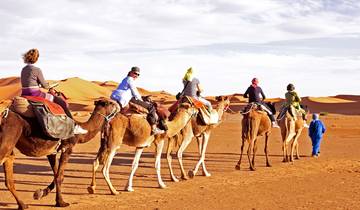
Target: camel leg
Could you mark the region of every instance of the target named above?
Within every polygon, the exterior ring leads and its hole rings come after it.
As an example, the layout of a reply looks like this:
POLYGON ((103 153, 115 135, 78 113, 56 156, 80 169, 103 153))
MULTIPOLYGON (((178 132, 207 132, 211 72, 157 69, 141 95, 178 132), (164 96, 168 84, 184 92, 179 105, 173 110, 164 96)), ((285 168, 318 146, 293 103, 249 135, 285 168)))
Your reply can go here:
POLYGON ((170 172, 171 180, 175 182, 179 182, 179 181, 175 175, 172 168, 172 158, 171 154, 172 150, 174 147, 174 138, 169 138, 168 142, 167 151, 167 159, 169 171, 170 172))
POLYGON ((255 168, 255 160, 257 149, 257 139, 254 140, 253 153, 252 163, 254 170, 255 168))
POLYGON ((63 181, 65 168, 67 164, 69 159, 72 152, 72 146, 74 145, 70 145, 70 147, 68 148, 61 154, 60 159, 58 171, 59 172, 55 174, 56 194, 56 207, 65 207, 70 205, 70 204, 65 202, 62 197, 62 191, 61 186, 63 181))
POLYGON ((283 152, 284 158, 283 162, 288 162, 289 160, 289 156, 291 156, 290 153, 288 157, 288 146, 290 142, 293 138, 295 134, 296 133, 291 133, 293 132, 289 133, 287 137, 283 143, 283 152))
MULTIPOLYGON (((294 159, 294 154, 295 150, 298 150, 297 147, 298 149, 298 139, 301 133, 299 132, 298 131, 294 137, 293 136, 293 141, 291 151, 291 158, 290 156, 291 163, 294 159)), ((297 152, 297 157, 298 155, 298 151, 297 152)))
POLYGON ((166 186, 162 179, 161 174, 161 156, 164 144, 164 140, 161 140, 161 141, 157 143, 156 150, 156 155, 155 164, 156 172, 158 180, 159 187, 162 188, 166 188, 166 186))
MULTIPOLYGON (((39 189, 35 191, 33 195, 33 199, 38 200, 39 200, 44 197, 48 195, 55 187, 55 181, 54 179, 50 185, 49 185, 44 189, 39 189)), ((49 162, 54 174, 54 178, 57 172, 58 168, 58 161, 56 155, 57 154, 52 154, 47 156, 49 162)))
POLYGON ((113 186, 111 182, 109 172, 111 164, 116 153, 117 148, 112 148, 108 156, 108 157, 104 162, 104 166, 102 170, 103 175, 107 184, 112 195, 116 195, 120 193, 113 187, 113 186))
POLYGON ((94 194, 96 189, 96 174, 97 170, 100 165, 99 158, 99 154, 94 161, 93 163, 92 180, 91 184, 87 189, 89 194, 94 194))
POLYGON ((241 161, 242 159, 243 151, 245 143, 245 140, 246 139, 242 138, 242 142, 241 147, 240 157, 238 162, 236 166, 235 165, 235 169, 240 170, 241 161))
POLYGON ((294 141, 296 142, 295 147, 296 151, 295 149, 296 153, 296 155, 295 159, 299 160, 300 159, 299 150, 299 141, 298 141, 301 134, 301 132, 300 130, 297 136, 296 134, 294 141))
POLYGON ((192 128, 187 126, 185 128, 189 127, 188 128, 185 132, 186 134, 183 136, 183 140, 181 145, 179 149, 178 150, 177 155, 181 171, 181 178, 185 180, 189 179, 188 178, 185 171, 182 160, 182 156, 184 151, 190 143, 192 140, 192 139, 194 136, 192 132, 192 128))
POLYGON ((27 209, 28 208, 28 204, 27 206, 22 200, 21 201, 16 191, 15 187, 13 173, 13 169, 14 155, 12 152, 11 156, 4 161, 3 165, 5 177, 5 184, 16 200, 18 207, 19 210, 27 209))
POLYGON ((201 164, 203 167, 204 175, 208 177, 212 175, 206 170, 205 161, 206 150, 208 143, 210 135, 209 132, 204 132, 202 136, 203 138, 203 142, 200 159, 199 160, 194 169, 189 171, 188 175, 192 178, 195 176, 201 164))
POLYGON ((250 140, 247 153, 248 158, 250 166, 250 170, 254 171, 255 169, 252 163, 251 157, 251 153, 253 150, 254 144, 254 140, 250 140))
POLYGON ((142 147, 137 147, 135 152, 135 156, 132 165, 132 169, 129 177, 128 182, 125 188, 128 192, 130 192, 134 191, 132 185, 133 187, 133 177, 138 167, 139 161, 144 148, 142 147))
POLYGON ((265 144, 264 151, 266 158, 266 165, 267 167, 271 167, 271 164, 269 160, 268 153, 268 145, 269 133, 266 133, 265 136, 265 144))

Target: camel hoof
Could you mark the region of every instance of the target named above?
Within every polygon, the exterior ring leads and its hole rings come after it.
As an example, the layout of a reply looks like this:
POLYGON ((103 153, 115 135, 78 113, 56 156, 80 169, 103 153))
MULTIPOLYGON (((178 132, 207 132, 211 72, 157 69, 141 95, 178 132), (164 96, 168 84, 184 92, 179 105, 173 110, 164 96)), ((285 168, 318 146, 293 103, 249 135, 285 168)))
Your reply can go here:
POLYGON ((189 177, 184 175, 180 177, 182 178, 180 179, 187 180, 189 179, 189 177))
POLYGON ((35 191, 33 195, 33 199, 36 200, 40 200, 43 196, 43 190, 41 189, 39 189, 35 191))
POLYGON ((21 201, 18 203, 18 209, 21 210, 28 209, 29 208, 27 204, 26 204, 21 201))
POLYGON ((240 170, 240 165, 237 164, 235 167, 236 170, 240 170))
POLYGON ((252 171, 256 171, 256 168, 254 167, 250 167, 251 172, 252 171))
POLYGON ((193 170, 189 170, 188 172, 188 176, 191 178, 194 178, 195 174, 193 170))
POLYGON ((131 187, 126 187, 125 190, 129 192, 134 192, 134 189, 131 187))
POLYGON ((55 206, 58 207, 66 207, 70 205, 69 203, 63 201, 61 202, 57 202, 55 206))
POLYGON ((177 177, 173 177, 170 179, 174 182, 179 182, 179 179, 175 178, 177 177))
POLYGON ((284 163, 289 162, 285 159, 284 158, 282 162, 284 163))
POLYGON ((267 163, 266 165, 267 167, 271 167, 273 166, 269 163, 267 163))
POLYGON ((212 176, 211 175, 211 174, 207 172, 208 173, 203 173, 203 176, 208 177, 212 176))
POLYGON ((89 194, 94 194, 95 192, 95 187, 93 186, 89 186, 87 189, 89 194))
POLYGON ((299 160, 301 158, 299 157, 295 157, 296 160, 299 160))
POLYGON ((114 195, 118 195, 120 193, 116 190, 111 190, 111 194, 114 195))
POLYGON ((168 187, 164 184, 159 184, 159 188, 164 189, 168 187))

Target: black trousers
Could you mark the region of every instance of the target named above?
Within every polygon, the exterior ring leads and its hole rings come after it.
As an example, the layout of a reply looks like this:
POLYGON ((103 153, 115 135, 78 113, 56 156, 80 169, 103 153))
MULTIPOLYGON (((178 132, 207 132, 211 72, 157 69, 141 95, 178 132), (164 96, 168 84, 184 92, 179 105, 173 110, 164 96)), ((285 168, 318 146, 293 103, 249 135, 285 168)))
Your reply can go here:
POLYGON ((67 116, 73 119, 72 115, 66 103, 61 97, 55 96, 54 97, 53 102, 61 106, 65 112, 67 116))
POLYGON ((158 116, 156 112, 155 106, 152 103, 146 102, 132 98, 130 101, 135 104, 139 105, 145 108, 149 111, 149 114, 147 115, 147 119, 151 126, 152 125, 157 124, 158 120, 158 116))

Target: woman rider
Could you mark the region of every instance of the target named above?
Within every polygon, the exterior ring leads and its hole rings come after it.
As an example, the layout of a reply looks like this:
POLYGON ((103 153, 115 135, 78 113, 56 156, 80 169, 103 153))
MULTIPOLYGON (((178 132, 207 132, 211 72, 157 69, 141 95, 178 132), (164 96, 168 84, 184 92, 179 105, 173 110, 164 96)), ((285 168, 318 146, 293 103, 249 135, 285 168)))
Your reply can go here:
MULTIPOLYGON (((22 87, 22 91, 21 96, 36 96, 44 98, 57 104, 61 106, 65 112, 67 116, 73 119, 70 111, 67 106, 66 102, 60 97, 51 95, 51 94, 40 91, 40 87, 47 89, 51 89, 49 85, 44 78, 41 69, 33 65, 38 61, 39 55, 39 51, 36 49, 31 49, 23 55, 23 60, 26 65, 22 70, 20 79, 22 87)), ((75 125, 74 134, 84 134, 88 131, 84 129, 79 126, 79 125, 75 125)))

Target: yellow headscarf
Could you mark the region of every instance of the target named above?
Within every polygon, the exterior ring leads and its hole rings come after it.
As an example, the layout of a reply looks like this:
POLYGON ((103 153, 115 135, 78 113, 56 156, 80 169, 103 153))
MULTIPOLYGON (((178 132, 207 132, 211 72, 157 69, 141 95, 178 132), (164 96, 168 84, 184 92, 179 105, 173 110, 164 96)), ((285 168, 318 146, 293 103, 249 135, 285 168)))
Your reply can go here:
POLYGON ((184 81, 192 81, 193 77, 193 71, 191 66, 189 69, 188 68, 183 78, 184 81))

